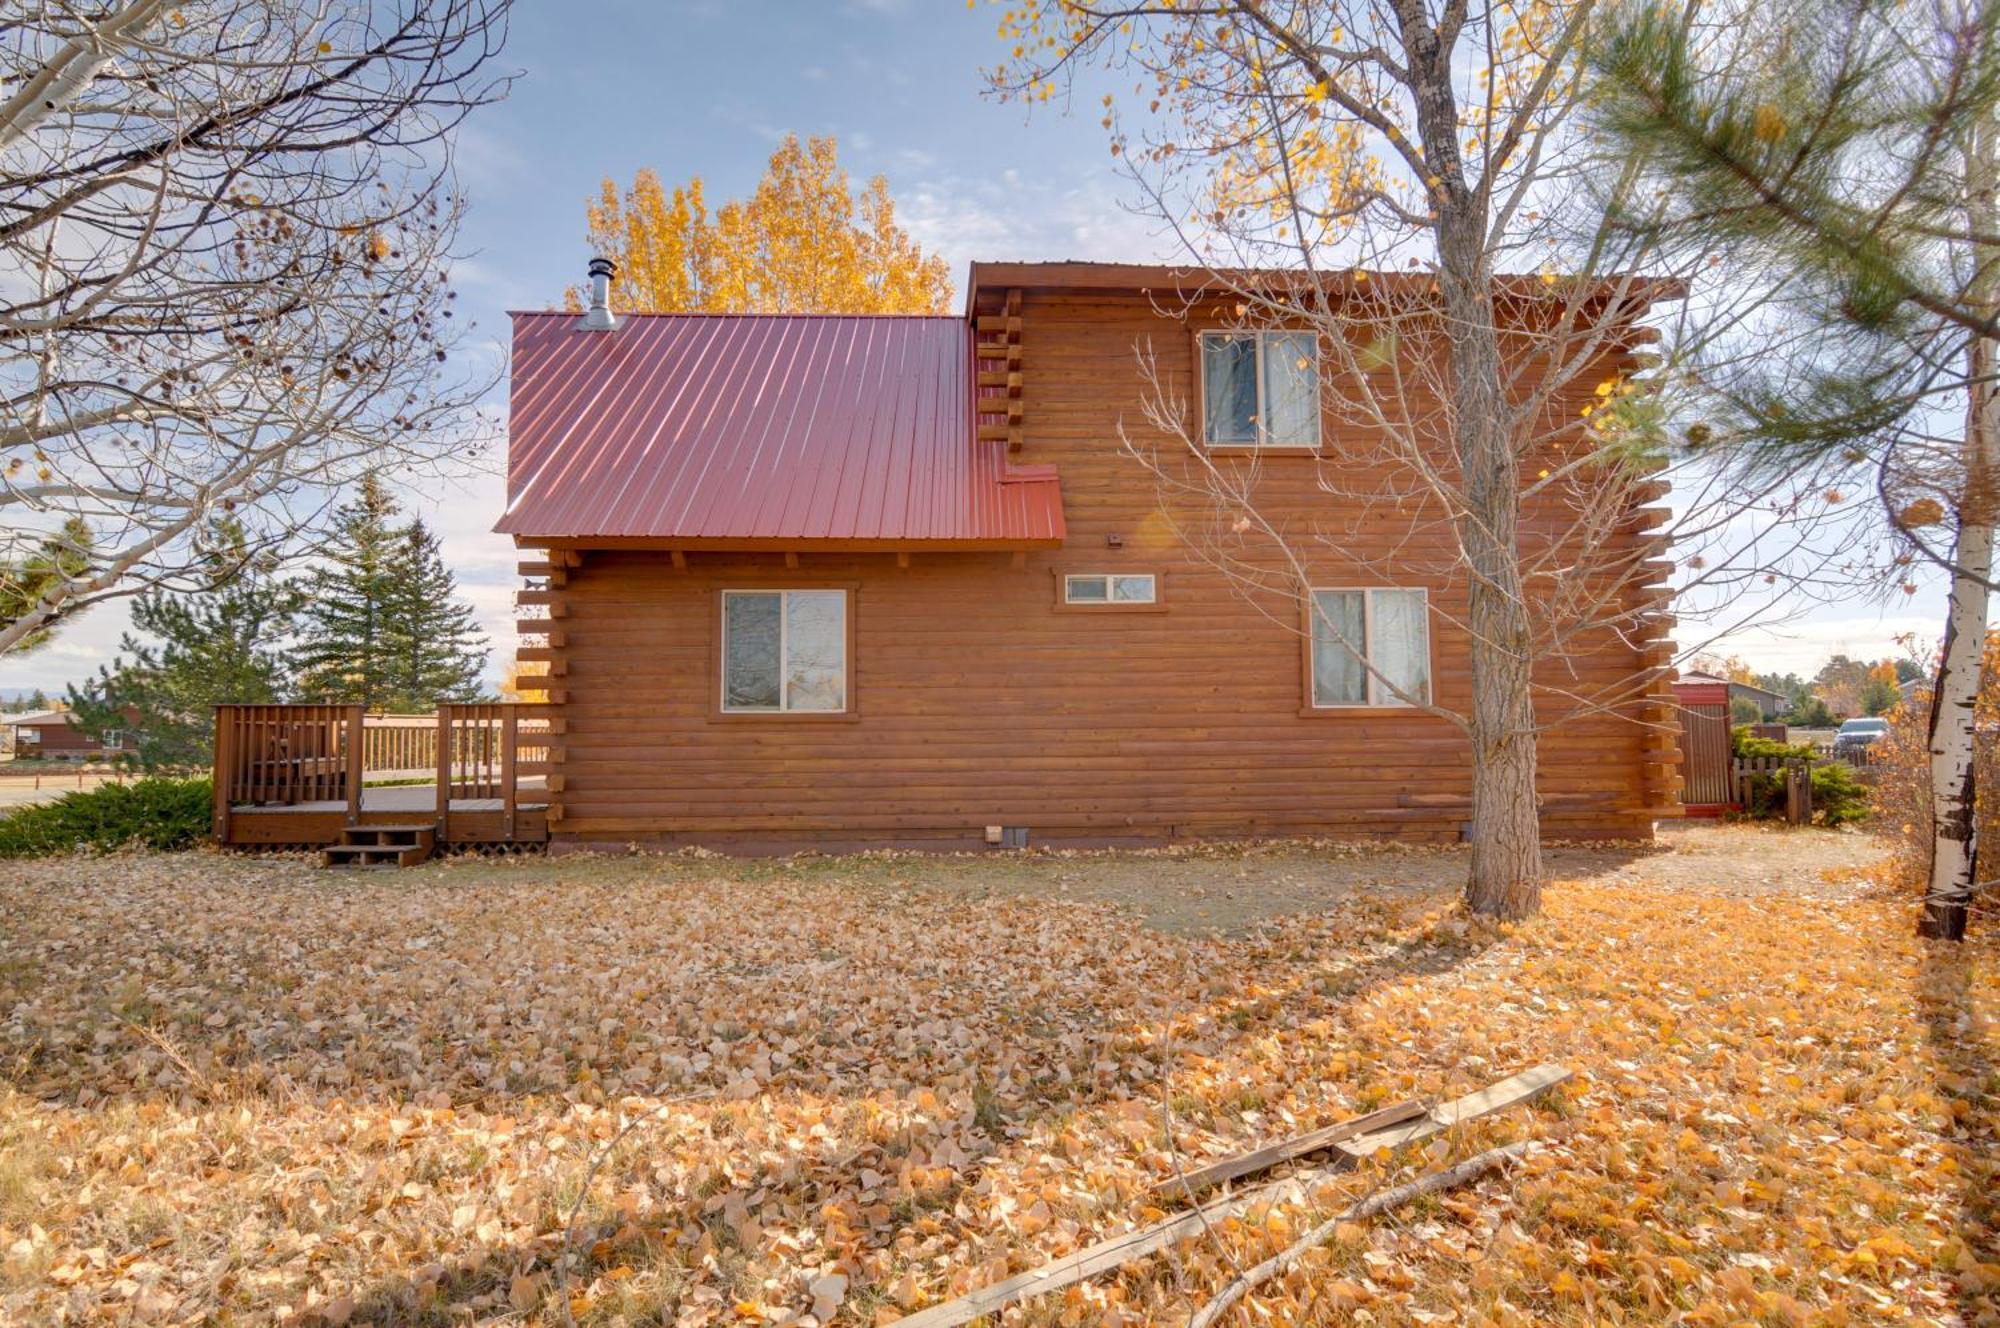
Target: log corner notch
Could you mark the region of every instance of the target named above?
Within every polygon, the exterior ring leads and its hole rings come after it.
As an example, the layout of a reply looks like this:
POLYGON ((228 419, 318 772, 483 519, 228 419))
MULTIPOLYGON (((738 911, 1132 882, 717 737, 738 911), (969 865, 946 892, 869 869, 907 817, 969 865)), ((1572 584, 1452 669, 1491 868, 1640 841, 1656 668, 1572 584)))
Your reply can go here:
POLYGON ((568 729, 560 709, 567 703, 568 635, 558 624, 568 617, 569 601, 564 592, 571 576, 583 567, 585 559, 581 550, 551 548, 540 551, 540 558, 520 562, 516 570, 527 582, 515 597, 518 606, 542 606, 547 616, 516 618, 517 635, 523 640, 516 647, 512 690, 545 721, 546 747, 543 763, 548 823, 561 822, 566 778, 561 769, 566 745, 556 740, 568 729))
POLYGON ((982 299, 982 309, 974 311, 975 427, 979 441, 1006 441, 1009 453, 1020 451, 1024 445, 1023 416, 1022 289, 1012 287, 985 309, 987 301, 982 299))
POLYGON ((1625 607, 1630 615, 1628 637, 1635 654, 1640 688, 1631 713, 1644 730, 1641 738, 1642 812, 1658 820, 1683 816, 1679 713, 1670 687, 1677 675, 1676 617, 1669 611, 1674 593, 1670 580, 1675 564, 1666 557, 1668 537, 1658 531, 1672 519, 1671 509, 1661 503, 1671 488, 1665 480, 1652 479, 1636 485, 1628 528, 1637 541, 1626 576, 1625 607))

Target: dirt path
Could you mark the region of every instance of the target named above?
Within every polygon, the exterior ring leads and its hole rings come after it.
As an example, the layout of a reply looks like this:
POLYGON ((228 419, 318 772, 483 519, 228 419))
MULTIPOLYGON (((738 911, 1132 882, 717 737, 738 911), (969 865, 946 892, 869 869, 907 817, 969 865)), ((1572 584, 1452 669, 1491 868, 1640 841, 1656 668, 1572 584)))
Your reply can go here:
MULTIPOLYGON (((1450 895, 1461 887, 1467 867, 1463 847, 1283 843, 1165 850, 939 859, 909 873, 913 882, 976 894, 1000 892, 1065 897, 1135 908, 1153 927, 1175 932, 1240 931, 1268 918, 1321 911, 1358 891, 1450 895)), ((1858 832, 1790 829, 1715 822, 1681 822, 1663 829, 1654 846, 1553 846, 1546 857, 1552 881, 1619 882, 1740 897, 1775 892, 1846 897, 1859 888, 1858 875, 1886 852, 1881 842, 1858 832)))
MULTIPOLYGON (((1032 852, 1026 854, 886 855, 886 870, 865 873, 869 888, 929 888, 976 898, 1009 894, 1111 904, 1135 910, 1148 925, 1168 932, 1237 934, 1269 918, 1323 911, 1358 892, 1450 896, 1460 888, 1467 867, 1464 848, 1350 843, 1282 843, 1141 850, 1032 852)), ((1706 822, 1667 823, 1655 845, 1555 845, 1546 857, 1553 882, 1630 883, 1636 888, 1697 889, 1705 893, 1741 897, 1775 892, 1847 897, 1859 888, 1858 873, 1885 853, 1881 841, 1857 832, 1706 822)), ((662 871, 755 880, 773 876, 853 875, 853 859, 808 857, 771 861, 640 857, 595 860, 561 859, 560 873, 616 880, 662 871)))

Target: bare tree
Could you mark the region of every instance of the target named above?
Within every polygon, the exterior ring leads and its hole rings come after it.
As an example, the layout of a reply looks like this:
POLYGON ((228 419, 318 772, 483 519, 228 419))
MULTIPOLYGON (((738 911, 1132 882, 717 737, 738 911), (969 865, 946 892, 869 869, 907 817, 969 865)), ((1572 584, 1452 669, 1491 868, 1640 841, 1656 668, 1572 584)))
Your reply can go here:
POLYGON ((1682 304, 1699 272, 1607 218, 1638 205, 1637 171, 1598 152, 1573 124, 1583 93, 1581 54, 1593 4, 1518 6, 1451 0, 1040 0, 1011 9, 1001 28, 1017 54, 995 77, 1003 90, 1043 101, 1093 61, 1139 77, 1138 107, 1106 97, 1105 122, 1147 209, 1168 224, 1237 329, 1303 329, 1322 363, 1320 408, 1340 423, 1319 464, 1324 502, 1313 515, 1263 509, 1257 461, 1217 455, 1195 404, 1156 375, 1149 424, 1177 444, 1167 451, 1127 438, 1199 535, 1191 544, 1282 618, 1305 603, 1318 633, 1345 646, 1390 696, 1440 712, 1466 733, 1473 761, 1468 904, 1477 912, 1518 917, 1538 908, 1542 871, 1536 786, 1538 737, 1552 722, 1606 712, 1652 728, 1649 803, 1674 800, 1665 547, 1724 600, 1782 569, 1808 546, 1828 501, 1809 473, 1744 484, 1696 462, 1673 508, 1662 507, 1667 467, 1687 455, 1667 438, 1654 343, 1666 331, 1666 350, 1739 317, 1710 295, 1682 304), (1363 577, 1422 578, 1461 589, 1472 681, 1470 704, 1457 710, 1373 665, 1309 593, 1343 562, 1363 577), (1388 556, 1362 560, 1361 526, 1402 531, 1388 556))
POLYGON ((506 89, 487 69, 504 36, 505 0, 29 0, 0 21, 0 504, 0 651, 23 648, 87 605, 152 586, 190 586, 213 574, 199 536, 224 511, 241 518, 251 554, 299 549, 339 487, 361 472, 431 465, 469 446, 470 409, 488 381, 444 366, 457 336, 447 269, 461 206, 452 189, 449 135, 466 114, 506 89))

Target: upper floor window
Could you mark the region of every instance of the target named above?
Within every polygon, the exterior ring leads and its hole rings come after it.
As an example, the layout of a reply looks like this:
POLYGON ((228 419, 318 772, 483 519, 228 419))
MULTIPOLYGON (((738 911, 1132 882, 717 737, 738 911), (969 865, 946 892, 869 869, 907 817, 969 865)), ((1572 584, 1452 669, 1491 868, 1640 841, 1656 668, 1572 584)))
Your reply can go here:
POLYGON ((835 589, 722 592, 722 710, 735 713, 843 712, 847 707, 848 642, 847 591, 835 589))
POLYGON ((1426 591, 1407 589, 1313 590, 1311 597, 1310 673, 1311 699, 1313 707, 1398 706, 1430 701, 1430 669, 1426 591), (1410 699, 1398 697, 1390 684, 1410 699))
POLYGON ((1309 332, 1263 331, 1255 332, 1203 332, 1199 339, 1205 445, 1318 448, 1320 439, 1319 353, 1316 334, 1309 332))

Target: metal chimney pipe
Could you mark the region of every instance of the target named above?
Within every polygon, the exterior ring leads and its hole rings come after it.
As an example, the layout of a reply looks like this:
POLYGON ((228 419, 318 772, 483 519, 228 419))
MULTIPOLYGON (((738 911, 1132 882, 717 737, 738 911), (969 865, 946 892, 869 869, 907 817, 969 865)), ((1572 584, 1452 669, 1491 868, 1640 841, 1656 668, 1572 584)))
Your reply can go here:
POLYGON ((611 331, 618 326, 619 320, 611 309, 610 298, 611 281, 616 272, 616 265, 610 258, 596 257, 591 260, 588 267, 590 291, 588 309, 575 325, 576 329, 591 331, 611 331))

